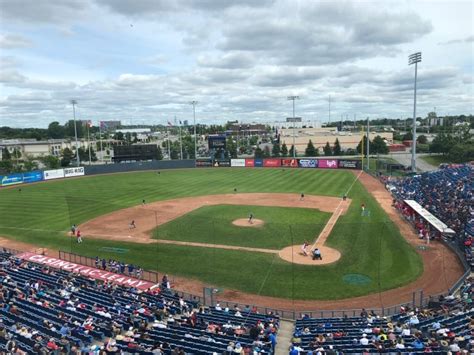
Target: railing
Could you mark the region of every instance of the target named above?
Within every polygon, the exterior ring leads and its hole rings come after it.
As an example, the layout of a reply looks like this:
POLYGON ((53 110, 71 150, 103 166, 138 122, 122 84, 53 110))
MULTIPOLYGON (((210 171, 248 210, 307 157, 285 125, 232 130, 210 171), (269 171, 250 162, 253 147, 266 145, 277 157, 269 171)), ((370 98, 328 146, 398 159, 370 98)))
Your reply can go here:
POLYGON ((3 247, 1 248, 2 252, 7 253, 14 255, 19 254, 24 252, 14 249, 12 249, 3 247))
MULTIPOLYGON (((64 260, 78 264, 91 267, 96 267, 95 260, 96 259, 76 254, 63 251, 59 250, 59 259, 64 260)), ((140 279, 146 281, 155 283, 159 283, 160 281, 158 272, 152 271, 143 270, 140 279)), ((126 275, 134 277, 134 275, 129 275, 127 271, 126 275)))

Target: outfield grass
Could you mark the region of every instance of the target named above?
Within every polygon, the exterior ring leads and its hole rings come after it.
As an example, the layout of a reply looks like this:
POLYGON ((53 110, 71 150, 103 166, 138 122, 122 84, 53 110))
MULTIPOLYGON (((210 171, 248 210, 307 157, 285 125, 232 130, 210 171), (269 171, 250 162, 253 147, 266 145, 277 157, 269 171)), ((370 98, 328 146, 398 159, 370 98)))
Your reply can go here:
POLYGON ((157 244, 149 245, 86 239, 83 244, 77 245, 64 235, 72 223, 79 223, 108 212, 139 204, 144 197, 147 201, 164 200, 178 197, 228 193, 237 187, 239 192, 273 192, 337 196, 342 196, 354 180, 354 175, 347 171, 304 169, 220 169, 165 170, 159 175, 152 172, 107 175, 65 180, 22 186, 21 192, 14 188, 0 190, 0 235, 46 247, 59 248, 84 255, 119 259, 159 271, 198 279, 217 287, 237 289, 247 292, 271 296, 300 299, 338 299, 362 295, 400 286, 417 278, 423 270, 420 256, 403 239, 394 225, 368 192, 357 181, 348 195, 353 201, 347 213, 340 218, 327 242, 331 246, 338 248, 343 255, 339 262, 319 267, 293 265, 280 259, 277 255, 258 253, 157 244), (344 284, 342 277, 349 273, 361 273, 371 278, 372 282, 365 286, 344 284), (129 249, 128 254, 118 254, 99 252, 100 247, 115 247, 129 249), (371 217, 360 217, 360 203, 364 203, 371 212, 371 217), (292 278, 295 286, 292 292, 292 278))
POLYGON ((332 214, 314 209, 236 205, 218 205, 216 206, 205 206, 195 210, 181 217, 171 221, 157 228, 154 233, 154 238, 182 241, 218 244, 273 249, 279 249, 294 244, 301 244, 305 241, 313 241, 319 234, 332 214), (251 212, 255 218, 263 220, 265 225, 257 227, 241 227, 233 225, 232 221, 241 218, 246 219, 251 212))

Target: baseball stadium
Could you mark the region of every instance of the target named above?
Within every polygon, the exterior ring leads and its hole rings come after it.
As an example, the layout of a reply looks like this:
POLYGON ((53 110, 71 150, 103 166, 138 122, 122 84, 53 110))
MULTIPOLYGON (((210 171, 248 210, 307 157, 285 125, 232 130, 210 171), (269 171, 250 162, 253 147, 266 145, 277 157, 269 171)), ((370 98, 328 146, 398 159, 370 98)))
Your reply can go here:
MULTIPOLYGON (((3 273, 3 288, 17 296, 12 303, 1 310, 3 322, 18 322, 28 327, 33 319, 45 317, 50 324, 39 327, 47 335, 61 328, 60 312, 69 323, 68 342, 86 347, 110 337, 113 346, 126 351, 131 341, 120 333, 143 322, 152 323, 151 340, 136 339, 133 344, 140 353, 151 352, 155 343, 165 339, 170 349, 178 346, 186 352, 225 352, 230 344, 250 348, 257 346, 261 351, 276 352, 276 338, 286 349, 290 343, 306 352, 321 345, 313 340, 327 331, 328 321, 344 335, 327 343, 331 348, 349 353, 362 351, 367 346, 351 341, 361 327, 404 327, 416 318, 419 325, 429 327, 435 319, 445 327, 456 327, 466 334, 473 311, 467 311, 472 291, 469 283, 473 221, 467 218, 472 194, 472 165, 460 165, 406 178, 375 176, 361 170, 361 160, 271 158, 267 159, 232 159, 216 162, 205 158, 192 161, 160 161, 62 169, 3 176, 0 197, 3 273), (32 287, 35 282, 42 292, 19 298, 24 282, 32 287), (266 339, 252 339, 255 322, 267 331, 266 339), (199 334, 212 326, 218 328, 211 344, 199 334), (67 297, 61 296, 53 284, 65 284, 67 297), (427 308, 445 310, 442 316, 425 313, 427 308), (285 326, 289 329, 291 342, 281 341, 285 326), (93 322, 93 331, 80 331, 87 322, 93 322), (167 317, 175 318, 180 325, 176 330, 167 317), (441 196, 455 196, 448 201, 441 196)), ((416 344, 406 341, 407 350, 416 351, 416 344)), ((17 338, 27 350, 34 345, 17 338)))

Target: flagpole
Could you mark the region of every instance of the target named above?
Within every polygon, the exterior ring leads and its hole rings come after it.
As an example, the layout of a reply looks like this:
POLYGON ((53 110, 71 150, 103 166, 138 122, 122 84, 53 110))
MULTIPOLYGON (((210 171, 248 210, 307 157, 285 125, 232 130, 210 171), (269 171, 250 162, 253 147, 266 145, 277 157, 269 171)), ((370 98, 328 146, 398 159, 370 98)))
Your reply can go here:
POLYGON ((104 155, 102 141, 101 123, 101 122, 100 120, 99 123, 99 137, 100 143, 101 157, 101 161, 103 165, 104 162, 104 155))
POLYGON ((91 165, 91 153, 90 136, 90 127, 91 121, 88 121, 87 124, 88 143, 89 162, 89 165, 91 165))

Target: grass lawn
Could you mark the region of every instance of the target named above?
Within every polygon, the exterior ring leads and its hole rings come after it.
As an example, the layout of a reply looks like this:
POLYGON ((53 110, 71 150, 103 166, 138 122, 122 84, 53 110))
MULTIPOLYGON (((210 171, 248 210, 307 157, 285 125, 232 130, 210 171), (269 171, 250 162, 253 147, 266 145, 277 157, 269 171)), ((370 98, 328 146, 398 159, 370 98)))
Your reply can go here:
POLYGON ((229 205, 218 205, 202 207, 159 227, 155 230, 154 237, 158 239, 162 239, 241 246, 272 249, 279 249, 292 244, 301 244, 306 240, 310 242, 315 239, 329 219, 331 214, 313 209, 276 207, 229 205), (250 212, 257 218, 263 220, 265 224, 259 227, 241 227, 233 225, 232 221, 241 218, 247 218, 250 212))
POLYGON ((449 161, 447 156, 439 155, 429 155, 425 156, 421 156, 420 158, 429 164, 430 164, 436 167, 443 163, 447 163, 451 162, 449 161))
POLYGON ((363 295, 400 286, 417 278, 423 270, 421 258, 403 239, 396 228, 373 198, 357 181, 348 195, 353 201, 347 213, 340 218, 327 242, 331 246, 338 248, 343 255, 339 262, 321 267, 293 265, 280 259, 277 255, 159 244, 149 245, 86 239, 83 244, 77 245, 64 235, 72 223, 79 223, 108 212, 139 204, 144 197, 148 201, 163 200, 179 197, 229 193, 236 187, 241 192, 272 192, 337 196, 343 196, 356 177, 349 171, 306 169, 214 169, 165 170, 159 175, 153 172, 145 172, 80 178, 22 186, 21 193, 16 188, 0 190, 0 235, 46 247, 54 247, 84 255, 119 259, 139 265, 145 268, 197 279, 217 287, 236 289, 247 292, 279 297, 301 299, 337 299, 363 295), (347 273, 360 273, 368 276, 373 281, 366 285, 351 285, 344 282, 342 278, 347 273), (99 252, 100 247, 112 247, 129 249, 128 254, 116 254, 109 252, 99 252), (360 217, 360 204, 364 202, 371 213, 371 217, 360 217), (295 285, 295 293, 291 293, 292 278, 295 285))

